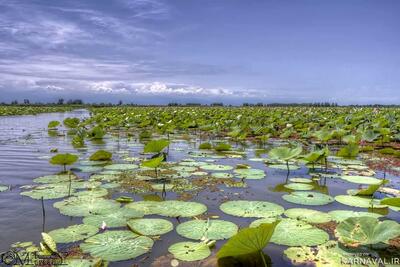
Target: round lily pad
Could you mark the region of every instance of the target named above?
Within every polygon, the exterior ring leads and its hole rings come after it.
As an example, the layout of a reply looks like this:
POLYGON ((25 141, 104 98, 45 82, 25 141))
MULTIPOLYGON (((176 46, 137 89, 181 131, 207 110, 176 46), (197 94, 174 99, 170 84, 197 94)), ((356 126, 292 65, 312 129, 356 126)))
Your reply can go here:
POLYGON ((121 227, 126 226, 128 220, 132 218, 140 218, 144 216, 144 213, 141 211, 124 207, 123 208, 119 208, 114 210, 109 213, 104 214, 90 215, 84 218, 83 221, 84 224, 92 225, 97 227, 101 227, 104 221, 106 223, 107 228, 114 227, 121 227))
POLYGON ((104 168, 100 166, 79 166, 78 168, 74 168, 74 169, 78 169, 80 172, 87 173, 93 173, 101 171, 104 168))
POLYGON ((255 169, 249 168, 251 169, 235 169, 234 172, 237 178, 252 179, 262 179, 265 177, 265 173, 263 170, 259 169, 255 169))
POLYGON ((303 221, 298 220, 294 219, 282 219, 277 225, 273 234, 271 238, 271 242, 281 245, 292 246, 313 246, 322 244, 329 240, 329 236, 326 232, 311 225, 303 221))
POLYGON ((103 188, 94 188, 90 190, 80 191, 75 193, 72 195, 79 197, 87 197, 91 198, 96 197, 102 197, 108 195, 108 190, 103 188))
POLYGON ((164 219, 154 218, 145 218, 143 219, 132 219, 127 222, 128 225, 131 230, 142 235, 161 235, 169 232, 173 230, 173 224, 169 221, 164 219))
POLYGON ((228 221, 220 220, 191 220, 193 221, 188 221, 181 224, 177 226, 176 230, 178 234, 184 237, 191 239, 200 240, 204 238, 212 240, 216 240, 227 239, 236 234, 239 228, 233 223, 228 221))
POLYGON ((38 199, 38 200, 42 198, 46 200, 50 199, 54 199, 63 198, 74 192, 74 190, 72 187, 70 191, 68 187, 67 187, 48 185, 41 187, 37 187, 34 189, 30 191, 26 191, 19 193, 22 195, 30 197, 34 199, 38 199))
POLYGON ((96 234, 97 234, 99 228, 91 225, 81 224, 77 224, 79 225, 73 225, 66 228, 62 228, 51 231, 48 234, 53 238, 56 243, 68 243, 75 242, 86 239, 87 238, 96 234))
POLYGON ((164 184, 160 183, 161 184, 152 184, 151 186, 153 190, 158 191, 163 191, 165 189, 167 191, 171 191, 174 187, 174 185, 169 183, 164 184))
POLYGON ((168 249, 168 251, 177 259, 183 261, 196 261, 204 259, 210 256, 211 252, 209 248, 206 243, 200 242, 201 243, 195 242, 181 242, 171 245, 168 249))
POLYGON ((211 176, 218 179, 228 179, 233 178, 233 174, 229 173, 221 172, 214 172, 216 173, 212 173, 211 176))
POLYGON ((75 216, 79 217, 82 216, 86 216, 100 214, 105 214, 110 213, 114 210, 119 208, 120 204, 113 200, 108 200, 100 198, 84 198, 74 197, 72 198, 66 199, 63 201, 54 203, 54 207, 58 208, 60 211, 60 213, 69 216, 75 216))
POLYGON ((290 178, 289 181, 293 183, 312 183, 313 181, 311 179, 305 178, 290 178))
POLYGON ((300 183, 294 182, 296 183, 293 183, 285 184, 284 187, 292 190, 300 190, 298 191, 304 190, 306 191, 311 190, 315 187, 314 186, 310 184, 300 183))
POLYGON ((135 164, 111 164, 113 165, 108 165, 104 167, 104 169, 109 170, 116 170, 125 171, 130 170, 137 169, 139 166, 135 164))
POLYGON ((357 196, 343 195, 337 195, 339 196, 335 196, 335 200, 340 203, 346 205, 354 207, 367 208, 373 208, 371 207, 378 208, 385 208, 388 206, 386 205, 382 205, 378 200, 374 200, 369 198, 365 198, 357 196))
POLYGON ((185 166, 175 166, 170 169, 180 172, 193 172, 197 170, 197 167, 185 166))
POLYGON ((352 176, 344 175, 346 176, 341 176, 341 180, 342 179, 349 182, 359 184, 379 184, 383 181, 382 180, 377 178, 366 176, 352 176))
POLYGON ((277 204, 269 202, 261 201, 255 201, 238 200, 234 201, 228 201, 222 204, 220 208, 223 212, 234 216, 243 217, 253 217, 257 218, 268 217, 272 217, 280 215, 284 212, 284 208, 277 204))
POLYGON ((70 178, 72 179, 76 179, 77 177, 73 174, 57 174, 53 175, 49 175, 43 176, 33 179, 34 182, 39 183, 47 184, 48 183, 53 183, 66 182, 70 180, 70 178))
POLYGON ((325 194, 314 192, 305 191, 299 192, 295 191, 297 192, 292 192, 291 194, 283 195, 282 198, 287 201, 292 203, 304 205, 325 205, 330 203, 334 201, 334 199, 330 196, 325 194))
POLYGON ((332 220, 331 216, 327 213, 315 210, 310 209, 298 208, 292 208, 294 209, 289 209, 284 212, 285 215, 290 218, 295 219, 301 220, 310 223, 326 223, 332 220))
MULTIPOLYGON (((269 164, 268 167, 270 168, 283 170, 287 170, 287 165, 283 164, 269 164)), ((289 170, 296 170, 300 169, 300 167, 296 165, 289 165, 289 170)))
POLYGON ((148 252, 152 247, 154 242, 151 238, 144 236, 140 236, 130 231, 107 231, 105 232, 91 237, 85 240, 85 242, 80 245, 80 247, 84 253, 90 253, 92 256, 101 258, 107 261, 119 261, 132 259, 144 254, 148 252))
POLYGON ((168 201, 163 201, 159 202, 155 201, 142 201, 130 203, 125 207, 141 210, 147 215, 154 214, 171 217, 191 217, 199 215, 205 212, 207 208, 204 204, 195 202, 182 201, 174 200, 170 200, 168 201))
POLYGON ((204 164, 206 165, 201 165, 200 168, 204 170, 215 171, 225 171, 232 170, 233 168, 232 166, 226 165, 210 164, 204 164))
POLYGON ((349 210, 334 210, 327 213, 333 218, 331 219, 335 220, 336 222, 340 222, 352 217, 369 217, 378 218, 384 216, 379 214, 370 212, 360 212, 349 210))

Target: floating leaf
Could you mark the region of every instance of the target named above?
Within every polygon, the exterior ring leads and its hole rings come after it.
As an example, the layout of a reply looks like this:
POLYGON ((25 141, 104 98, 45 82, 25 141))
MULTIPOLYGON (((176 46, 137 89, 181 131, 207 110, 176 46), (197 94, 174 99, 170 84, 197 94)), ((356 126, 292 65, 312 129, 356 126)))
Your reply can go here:
POLYGON ((53 252, 57 252, 57 248, 56 243, 53 239, 49 234, 43 232, 41 235, 42 235, 42 237, 43 241, 47 248, 53 252))
POLYGON ((292 246, 313 246, 322 244, 329 240, 329 236, 326 232, 311 225, 305 222, 294 219, 282 219, 280 223, 278 224, 272 237, 271 242, 281 245, 292 246))
POLYGON ((292 208, 294 209, 289 209, 284 212, 285 215, 290 218, 295 219, 301 220, 310 223, 326 223, 332 220, 331 216, 327 213, 315 210, 310 209, 298 208, 292 208))
POLYGON ((303 191, 301 192, 292 192, 291 194, 283 195, 282 198, 287 201, 292 203, 304 205, 325 205, 333 202, 335 200, 330 196, 325 194, 314 192, 303 191))
POLYGON ((222 204, 220 208, 223 212, 234 216, 245 217, 253 217, 257 218, 268 217, 273 217, 281 215, 284 211, 283 207, 277 204, 269 202, 261 201, 255 201, 238 200, 234 201, 228 201, 222 204))
POLYGON ((152 218, 147 218, 143 219, 132 219, 127 222, 128 225, 130 229, 136 233, 143 235, 155 235, 153 236, 165 234, 173 230, 173 224, 169 221, 164 219, 152 218))
POLYGON ((360 212, 349 210, 335 210, 328 212, 328 213, 332 218, 334 221, 339 222, 343 221, 351 217, 363 217, 370 216, 368 217, 378 218, 382 216, 382 215, 376 213, 368 212, 360 212))
POLYGON ((220 220, 191 220, 193 221, 188 221, 178 225, 176 229, 177 233, 182 236, 191 239, 200 240, 203 238, 212 240, 216 240, 227 239, 236 234, 238 227, 233 223, 228 221, 220 220))
POLYGON ((154 243, 152 239, 145 236, 140 236, 130 231, 108 231, 91 237, 85 240, 85 242, 80 245, 80 247, 84 253, 89 253, 95 257, 99 257, 107 261, 119 261, 133 259, 148 252, 152 247, 154 243))
POLYGON ((204 259, 210 256, 211 252, 207 244, 203 242, 180 242, 172 245, 168 248, 168 251, 177 259, 183 261, 196 261, 204 259))
POLYGON ((103 223, 104 222, 106 223, 107 227, 121 227, 126 226, 128 220, 132 218, 140 218, 144 216, 144 213, 141 211, 124 207, 117 209, 113 210, 108 213, 104 214, 90 215, 86 217, 83 219, 83 223, 86 224, 95 226, 99 228, 103 223))
POLYGON ((111 160, 112 156, 112 153, 105 150, 98 150, 90 156, 89 160, 94 161, 106 161, 111 160))
POLYGON ((373 177, 365 176, 349 176, 345 175, 347 176, 341 176, 341 180, 342 179, 349 182, 353 183, 362 184, 381 184, 382 182, 382 180, 373 177))
POLYGON ((335 233, 340 242, 348 246, 355 247, 362 245, 370 245, 379 243, 384 242, 397 237, 400 236, 400 226, 396 221, 386 220, 380 223, 377 218, 367 217, 356 217, 352 218, 349 218, 341 222, 337 227, 335 233))
POLYGON ((304 190, 306 191, 311 190, 315 187, 314 186, 310 184, 302 183, 288 183, 290 184, 285 184, 284 187, 292 190, 300 190, 298 191, 304 190))
POLYGON ((380 204, 380 201, 368 198, 361 197, 357 196, 343 195, 338 195, 334 197, 336 201, 342 204, 354 207, 367 208, 385 208, 388 206, 380 204))
POLYGON ((108 165, 104 167, 107 170, 118 170, 125 171, 130 170, 137 169, 139 166, 135 164, 111 164, 113 165, 108 165))
POLYGON ((146 215, 155 214, 171 217, 191 217, 199 215, 205 212, 207 208, 204 204, 195 202, 190 202, 174 200, 167 201, 160 201, 162 202, 154 201, 142 201, 130 203, 126 207, 135 209, 143 211, 146 215))
POLYGON ((80 224, 78 225, 73 225, 66 228, 62 228, 50 231, 48 234, 53 238, 56 243, 68 243, 75 242, 86 239, 87 238, 94 235, 98 232, 98 227, 93 226, 84 224, 80 224))
POLYGON ((79 217, 82 216, 86 216, 100 214, 105 214, 110 213, 114 210, 119 208, 120 204, 117 202, 112 200, 108 200, 100 198, 87 198, 73 197, 63 201, 54 203, 54 207, 58 208, 60 211, 60 213, 69 216, 75 216, 79 217))
POLYGON ((235 169, 234 172, 237 177, 237 178, 250 179, 261 179, 265 177, 265 173, 263 170, 259 169, 235 169))

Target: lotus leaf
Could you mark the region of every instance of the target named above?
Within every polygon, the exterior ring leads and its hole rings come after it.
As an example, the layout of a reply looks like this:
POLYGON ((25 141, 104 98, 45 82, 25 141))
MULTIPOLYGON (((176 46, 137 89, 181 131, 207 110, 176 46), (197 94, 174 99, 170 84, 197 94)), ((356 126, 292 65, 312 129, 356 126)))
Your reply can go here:
POLYGON ((190 202, 174 200, 170 200, 168 201, 164 201, 160 202, 156 201, 142 201, 131 203, 125 206, 127 207, 143 211, 146 215, 155 214, 171 217, 191 217, 199 215, 205 212, 207 208, 204 204, 195 202, 190 202))
POLYGON ((290 178, 289 181, 293 183, 312 183, 313 181, 311 179, 305 178, 290 178))
POLYGON ((377 218, 369 217, 352 217, 354 218, 349 218, 343 221, 338 225, 336 229, 335 234, 339 241, 347 246, 353 247, 357 247, 361 245, 370 245, 379 243, 384 242, 397 237, 400 236, 400 226, 396 221, 387 220, 380 222, 377 218))
POLYGON ((81 224, 77 224, 79 225, 73 225, 66 228, 62 228, 50 231, 48 234, 53 238, 56 243, 68 243, 75 242, 86 239, 87 238, 96 234, 97 234, 99 228, 91 225, 81 224))
POLYGON ((8 190, 9 188, 9 186, 1 185, 0 186, 0 192, 3 192, 8 190))
POLYGON ((164 219, 154 218, 146 218, 142 219, 132 219, 127 222, 127 223, 129 227, 132 231, 141 235, 155 235, 153 236, 165 234, 173 230, 173 224, 169 221, 164 219))
POLYGON ((211 252, 207 244, 203 242, 180 242, 172 245, 168 248, 168 251, 177 259, 183 261, 196 261, 204 259, 210 256, 211 252))
POLYGON ((287 201, 292 203, 304 205, 325 205, 333 202, 334 200, 331 196, 324 194, 315 192, 303 191, 299 192, 295 191, 297 192, 292 192, 291 194, 283 195, 282 198, 287 201))
POLYGON ((85 242, 80 245, 80 247, 84 253, 90 253, 92 256, 101 258, 107 261, 119 261, 132 259, 144 254, 148 252, 152 247, 154 242, 151 238, 144 236, 140 236, 130 231, 106 231, 106 232, 93 236, 85 240, 85 242))
POLYGON ((104 167, 107 170, 118 170, 123 171, 137 169, 138 167, 138 165, 134 164, 111 164, 113 165, 108 165, 104 167))
POLYGON ((231 173, 219 172, 214 172, 216 173, 212 173, 211 176, 218 179, 228 179, 233 178, 233 175, 231 173))
POLYGON ((269 202, 261 201, 255 201, 238 200, 234 201, 228 201, 222 204, 220 208, 223 212, 233 216, 244 217, 253 217, 258 218, 269 217, 273 217, 281 215, 284 211, 284 208, 277 204, 269 202))
POLYGON ((111 160, 112 156, 112 153, 105 150, 98 150, 90 156, 89 160, 94 161, 106 161, 111 160))
POLYGON ((327 213, 315 210, 310 209, 298 208, 292 208, 294 209, 289 209, 284 212, 285 215, 290 218, 295 219, 301 220, 310 223, 326 223, 332 220, 331 216, 327 213))
POLYGON ((72 197, 59 202, 54 203, 54 207, 58 208, 61 214, 69 216, 75 216, 79 217, 82 216, 86 216, 100 214, 105 214, 110 213, 114 210, 119 208, 120 204, 113 200, 108 200, 100 198, 90 198, 72 197))
POLYGON ((200 240, 203 238, 212 240, 216 240, 227 239, 236 234, 238 227, 233 223, 228 221, 220 220, 191 220, 193 221, 188 221, 181 224, 177 226, 176 230, 178 234, 184 237, 191 239, 200 240))
POLYGON ((73 189, 71 189, 71 192, 68 187, 46 185, 48 186, 41 188, 38 187, 30 191, 26 191, 19 193, 22 195, 30 197, 38 200, 43 198, 45 200, 62 198, 67 196, 75 191, 73 189))
POLYGON ((353 183, 362 184, 371 184, 369 185, 376 184, 381 184, 382 182, 382 180, 373 177, 365 176, 349 176, 345 175, 347 176, 342 176, 341 179, 342 179, 349 182, 353 183))
POLYGON ((260 226, 261 224, 265 224, 265 223, 269 224, 273 223, 279 219, 281 219, 280 215, 275 217, 271 217, 261 218, 254 221, 248 226, 251 228, 252 228, 260 226))
POLYGON ((283 147, 278 147, 271 149, 271 151, 267 154, 269 155, 271 159, 275 159, 280 160, 287 161, 296 157, 301 154, 302 150, 302 148, 303 147, 299 146, 295 148, 283 147))
POLYGON ((233 168, 232 166, 226 165, 211 164, 207 164, 205 165, 201 165, 200 168, 204 170, 215 171, 225 171, 232 170, 233 168))
POLYGON ((92 225, 97 227, 101 227, 101 225, 102 225, 104 221, 107 227, 121 227, 126 226, 128 220, 132 218, 140 218, 144 216, 144 213, 141 211, 124 207, 123 208, 119 208, 111 211, 109 213, 93 215, 90 215, 84 218, 83 221, 84 224, 92 225))
POLYGON ((164 156, 162 154, 161 156, 147 160, 142 162, 141 166, 144 167, 151 168, 155 168, 159 167, 159 166, 162 162, 164 160, 164 156))
POLYGON ((336 201, 342 204, 354 207, 367 208, 385 208, 388 206, 380 204, 380 201, 368 198, 361 197, 357 196, 343 195, 338 195, 334 197, 336 201))
POLYGON ((300 183, 290 183, 283 186, 285 187, 292 190, 304 190, 306 191, 311 190, 315 187, 314 186, 310 184, 300 183))
POLYGON ((259 169, 235 169, 234 171, 235 175, 239 178, 252 179, 261 179, 265 177, 265 174, 263 170, 259 169))
POLYGON ((336 222, 340 222, 345 220, 351 217, 363 217, 370 216, 368 217, 378 218, 382 216, 382 215, 376 213, 368 212, 360 212, 349 210, 334 210, 327 213, 333 218, 331 219, 335 220, 336 222))
POLYGON ((57 174, 55 175, 48 175, 39 177, 34 179, 33 181, 37 183, 54 183, 63 182, 67 182, 71 179, 76 179, 77 177, 73 174, 57 174))
POLYGON ((326 232, 311 225, 305 222, 294 219, 282 219, 280 223, 277 226, 271 239, 271 242, 281 245, 292 246, 313 246, 322 244, 329 240, 329 236, 326 232))
POLYGON ((143 151, 145 152, 143 153, 159 153, 171 143, 169 141, 164 139, 159 139, 161 140, 153 140, 148 142, 145 146, 143 151))

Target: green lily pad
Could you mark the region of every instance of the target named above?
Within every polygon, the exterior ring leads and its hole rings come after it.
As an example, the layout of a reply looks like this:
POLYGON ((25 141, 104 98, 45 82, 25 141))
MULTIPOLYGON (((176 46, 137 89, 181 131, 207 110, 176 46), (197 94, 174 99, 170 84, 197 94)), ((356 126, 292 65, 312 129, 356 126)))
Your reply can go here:
POLYGON ((340 203, 346 205, 354 207, 367 208, 385 208, 388 206, 386 205, 382 205, 378 200, 374 200, 369 198, 365 198, 357 196, 343 195, 337 195, 339 196, 335 196, 335 200, 340 203))
POLYGON ((261 201, 255 201, 238 200, 234 201, 228 201, 222 204, 220 208, 224 213, 235 216, 242 217, 252 217, 259 218, 268 217, 272 217, 281 215, 284 211, 283 207, 277 204, 269 202, 261 201))
POLYGON ((331 216, 333 220, 337 222, 341 222, 351 217, 367 217, 365 216, 376 218, 382 217, 382 215, 376 213, 368 212, 360 212, 349 210, 334 210, 327 213, 331 216))
POLYGON ((70 243, 80 241, 85 239, 96 234, 97 234, 99 228, 91 225, 81 224, 77 225, 73 225, 66 228, 62 228, 50 231, 48 234, 53 238, 56 243, 70 243))
POLYGON ((63 200, 63 201, 54 203, 54 207, 59 209, 60 213, 64 215, 71 216, 75 216, 79 217, 82 216, 86 216, 100 214, 105 214, 110 213, 114 210, 120 207, 119 203, 113 200, 108 200, 100 198, 87 198, 74 197, 63 200))
POLYGON ((73 169, 77 169, 81 172, 86 173, 93 173, 101 171, 103 168, 104 167, 96 166, 80 166, 76 168, 73 169))
POLYGON ((292 203, 304 205, 325 205, 333 202, 334 200, 331 196, 324 194, 315 192, 303 191, 301 192, 292 192, 291 194, 283 195, 282 198, 287 201, 292 203))
POLYGON ((298 208, 293 208, 285 211, 284 213, 287 217, 304 221, 310 223, 326 223, 332 220, 331 216, 327 213, 315 210, 310 209, 298 208))
POLYGON ((311 190, 315 187, 314 186, 310 184, 302 183, 288 183, 290 184, 285 184, 284 187, 292 190, 300 190, 298 191, 304 190, 306 191, 311 190))
POLYGON ((102 197, 108 195, 108 190, 103 188, 94 188, 90 190, 80 191, 75 193, 72 195, 79 197, 87 197, 91 198, 98 197, 102 197))
POLYGON ((51 185, 47 185, 42 187, 37 187, 34 189, 30 191, 26 191, 19 193, 22 195, 30 197, 38 200, 42 198, 46 200, 53 199, 63 198, 74 192, 74 188, 71 188, 71 192, 68 187, 55 186, 51 185))
POLYGON ((173 224, 169 221, 164 219, 154 218, 145 218, 143 219, 132 219, 127 222, 128 225, 131 230, 142 235, 155 235, 153 236, 165 234, 173 230, 173 224))
POLYGON ((170 184, 168 183, 164 184, 160 183, 161 184, 152 184, 151 186, 153 190, 158 191, 163 191, 165 189, 167 191, 172 191, 174 187, 174 184, 170 184))
POLYGON ((162 202, 154 201, 140 201, 128 204, 126 207, 141 210, 147 215, 154 214, 171 217, 191 217, 199 215, 205 212, 207 208, 204 204, 195 202, 191 202, 174 200, 169 200, 167 201, 160 201, 162 202))
POLYGON ((180 242, 172 245, 168 248, 168 251, 177 259, 183 261, 196 261, 204 259, 210 256, 211 252, 207 244, 203 242, 180 242))
POLYGON ((109 213, 104 214, 90 215, 84 218, 83 221, 84 224, 92 225, 100 228, 102 226, 103 222, 105 222, 107 227, 121 227, 126 226, 128 220, 132 218, 140 218, 144 216, 144 213, 141 211, 124 207, 123 208, 119 208, 114 210, 109 213))
POLYGON ((225 171, 232 170, 233 168, 232 166, 226 165, 211 164, 207 164, 205 165, 201 165, 200 168, 204 170, 215 171, 225 171))
POLYGON ((290 178, 289 181, 293 183, 312 183, 313 181, 311 179, 305 178, 290 178))
POLYGON ((71 179, 75 179, 77 178, 76 175, 72 174, 71 175, 67 174, 56 174, 54 175, 50 175, 42 176, 34 179, 32 180, 36 183, 44 183, 42 184, 52 183, 67 182, 71 179))
POLYGON ((379 222, 377 218, 367 217, 355 217, 353 218, 349 218, 343 221, 338 225, 336 229, 335 234, 339 241, 339 242, 343 243, 348 246, 355 247, 362 245, 370 245, 379 243, 384 242, 397 237, 400 236, 400 224, 394 221, 388 220, 382 221, 384 222, 379 222))
POLYGON ((111 164, 113 165, 108 165, 104 167, 104 169, 109 170, 117 170, 124 171, 137 169, 139 166, 135 164, 111 164))
POLYGON ((215 172, 217 173, 212 173, 211 176, 218 179, 229 179, 234 177, 233 174, 229 173, 221 172, 215 172))
POLYGON ((188 221, 178 225, 176 229, 177 233, 182 236, 191 239, 200 240, 204 238, 212 240, 216 240, 227 239, 236 234, 239 228, 233 223, 228 221, 220 220, 191 220, 193 221, 188 221))
POLYGON ((234 172, 237 178, 252 179, 262 179, 265 177, 265 173, 263 170, 259 169, 235 169, 234 172))
POLYGON ((272 234, 271 242, 281 245, 292 246, 313 246, 322 244, 329 240, 329 236, 326 232, 311 225, 303 221, 298 220, 294 219, 282 219, 275 229, 273 236, 272 234))
POLYGON ((96 267, 101 266, 102 262, 102 260, 100 259, 79 259, 71 258, 67 258, 63 260, 63 266, 70 267, 96 267))
POLYGON ((193 172, 197 170, 197 167, 185 166, 174 166, 176 167, 172 167, 171 169, 179 172, 193 172))
POLYGON ((382 180, 377 178, 366 176, 352 176, 344 175, 346 176, 341 176, 341 180, 342 179, 349 182, 359 184, 379 184, 383 181, 382 180))
POLYGON ((154 242, 151 238, 144 236, 140 236, 130 231, 108 231, 91 237, 85 240, 85 242, 80 245, 80 247, 84 253, 90 253, 92 256, 100 258, 107 261, 119 261, 133 259, 148 252, 152 247, 154 242))
MULTIPOLYGON (((287 170, 288 168, 286 164, 268 164, 269 169, 270 168, 282 170, 287 170)), ((290 164, 289 165, 289 170, 296 170, 300 169, 300 167, 296 165, 290 164)))
POLYGON ((347 249, 339 245, 337 241, 332 240, 324 244, 320 245, 315 248, 308 247, 304 246, 300 247, 291 247, 285 250, 283 254, 292 261, 293 265, 302 264, 306 265, 312 262, 321 267, 361 267, 366 265, 361 264, 363 262, 368 262, 372 263, 378 258, 377 254, 369 250, 364 248, 356 249, 347 249), (356 264, 356 262, 361 262, 360 264, 356 264))

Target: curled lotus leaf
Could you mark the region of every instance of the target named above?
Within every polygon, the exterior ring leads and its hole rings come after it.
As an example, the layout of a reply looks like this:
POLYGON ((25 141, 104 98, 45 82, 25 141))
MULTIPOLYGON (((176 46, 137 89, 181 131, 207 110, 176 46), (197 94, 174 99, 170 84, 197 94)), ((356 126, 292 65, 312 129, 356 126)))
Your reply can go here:
POLYGON ((377 218, 369 217, 352 217, 343 221, 338 225, 336 229, 335 234, 339 241, 347 246, 353 247, 357 247, 361 245, 371 245, 376 244, 381 242, 385 242, 396 237, 400 236, 400 225, 396 222, 391 220, 387 220, 380 222, 377 218))
POLYGON ((280 223, 277 226, 271 239, 271 242, 281 245, 292 246, 313 246, 322 244, 329 240, 329 236, 326 232, 311 225, 303 221, 298 220, 294 219, 282 219, 280 223))
POLYGON ((210 249, 206 243, 202 242, 181 242, 171 245, 168 249, 168 251, 177 259, 183 261, 196 261, 204 259, 210 256, 211 253, 210 249))
POLYGON ((334 198, 328 195, 320 193, 315 192, 303 191, 295 191, 290 194, 284 195, 281 197, 285 200, 292 203, 304 205, 325 205, 333 202, 334 198))
POLYGON ((237 200, 235 201, 228 201, 222 204, 221 204, 220 208, 224 213, 235 216, 242 217, 252 217, 259 218, 268 217, 272 217, 281 215, 284 211, 283 207, 277 204, 269 202, 263 201, 255 201, 237 200))
POLYGON ((177 233, 182 236, 191 239, 200 240, 204 238, 212 240, 218 240, 227 239, 236 234, 238 230, 237 225, 231 222, 222 220, 192 220, 179 224, 176 229, 177 233))
POLYGON ((310 223, 326 223, 332 220, 331 216, 327 213, 320 211, 310 209, 300 208, 292 208, 294 209, 289 209, 284 212, 285 215, 290 218, 304 221, 310 223))
POLYGON ((145 218, 141 219, 132 219, 127 222, 127 224, 132 231, 141 235, 149 235, 153 236, 165 234, 173 230, 173 224, 169 221, 164 219, 156 218, 145 218))
POLYGON ((56 243, 68 243, 80 241, 85 239, 96 234, 97 234, 99 228, 91 225, 81 224, 77 224, 79 225, 73 225, 66 228, 62 228, 50 231, 48 234, 53 238, 56 243))
POLYGON ((106 231, 106 232, 99 234, 93 236, 85 240, 85 242, 80 245, 80 247, 84 253, 88 253, 94 257, 98 257, 104 260, 109 261, 119 261, 133 259, 146 253, 151 249, 154 243, 152 239, 148 237, 144 236, 140 236, 130 231, 106 231))

